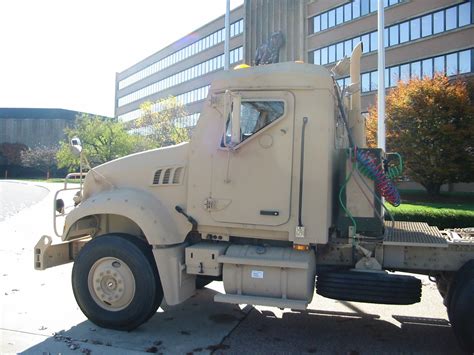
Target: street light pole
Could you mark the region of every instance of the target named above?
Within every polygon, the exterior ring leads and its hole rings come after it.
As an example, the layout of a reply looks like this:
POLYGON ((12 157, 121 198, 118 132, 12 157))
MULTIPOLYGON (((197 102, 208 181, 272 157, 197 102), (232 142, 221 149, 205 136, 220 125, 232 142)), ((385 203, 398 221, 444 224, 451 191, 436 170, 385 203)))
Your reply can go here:
POLYGON ((230 41, 230 0, 226 0, 225 24, 225 32, 224 53, 224 70, 229 70, 230 62, 230 55, 229 51, 230 41))
POLYGON ((385 151, 386 146, 385 141, 386 134, 385 131, 385 62, 384 34, 384 0, 378 0, 378 128, 377 139, 378 147, 385 151))

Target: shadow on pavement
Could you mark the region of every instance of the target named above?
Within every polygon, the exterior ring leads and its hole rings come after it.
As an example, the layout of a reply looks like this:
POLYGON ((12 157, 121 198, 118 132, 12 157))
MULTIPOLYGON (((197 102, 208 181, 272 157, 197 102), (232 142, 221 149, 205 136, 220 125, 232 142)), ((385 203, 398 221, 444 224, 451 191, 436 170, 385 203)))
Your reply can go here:
POLYGON ((46 340, 27 349, 21 354, 56 353, 74 353, 111 354, 124 353, 131 354, 144 352, 170 354, 185 354, 191 352, 208 352, 217 348, 224 337, 245 317, 247 309, 243 310, 237 305, 214 303, 213 298, 217 292, 210 289, 202 289, 184 303, 177 306, 163 306, 165 311, 161 308, 148 322, 131 332, 117 331, 101 328, 88 321, 78 324, 67 330, 60 331, 46 340))
POLYGON ((239 354, 247 352, 281 354, 306 353, 353 354, 398 354, 402 353, 431 354, 463 354, 458 346, 448 322, 442 319, 434 318, 418 318, 393 315, 394 319, 400 322, 400 326, 381 319, 378 314, 368 314, 357 310, 357 307, 349 303, 356 312, 335 312, 324 310, 293 311, 283 313, 282 318, 278 318, 273 312, 253 309, 247 317, 224 341, 225 350, 218 350, 214 354, 239 354))
POLYGON ((236 305, 213 303, 213 297, 217 292, 211 289, 204 289, 182 304, 174 307, 165 306, 156 313, 150 321, 131 332, 114 331, 98 327, 88 321, 80 323, 25 350, 22 354, 53 353, 132 354, 146 352, 168 354, 245 354, 250 353, 269 354, 310 354, 314 353, 343 354, 398 354, 402 353, 431 354, 462 354, 448 323, 445 319, 413 317, 393 314, 392 321, 383 320, 379 314, 367 313, 360 309, 356 303, 341 302, 348 311, 336 311, 313 309, 305 311, 286 310, 281 313, 278 309, 262 310, 249 306, 242 309, 236 305))

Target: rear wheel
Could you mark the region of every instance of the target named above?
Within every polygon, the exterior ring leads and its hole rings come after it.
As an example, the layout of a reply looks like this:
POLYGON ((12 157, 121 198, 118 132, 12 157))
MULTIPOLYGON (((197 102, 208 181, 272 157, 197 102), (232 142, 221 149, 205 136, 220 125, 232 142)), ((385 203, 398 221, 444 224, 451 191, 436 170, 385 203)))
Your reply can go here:
POLYGON ((163 298, 163 293, 158 273, 150 247, 146 242, 129 235, 119 234, 110 234, 95 238, 84 246, 75 261, 72 273, 72 286, 77 303, 85 315, 93 322, 101 327, 122 330, 132 330, 145 322, 155 313, 163 298))
POLYGON ((472 260, 467 263, 458 271, 451 289, 448 307, 448 315, 454 332, 462 348, 469 353, 474 353, 474 267, 474 260, 472 260))

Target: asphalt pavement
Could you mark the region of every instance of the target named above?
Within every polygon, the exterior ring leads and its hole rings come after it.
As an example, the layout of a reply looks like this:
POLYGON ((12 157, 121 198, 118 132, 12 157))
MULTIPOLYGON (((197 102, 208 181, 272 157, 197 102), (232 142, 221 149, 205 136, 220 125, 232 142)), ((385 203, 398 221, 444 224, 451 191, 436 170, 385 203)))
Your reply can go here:
MULTIPOLYGON (((70 283, 71 263, 43 271, 35 271, 33 267, 33 249, 38 239, 45 234, 53 236, 52 217, 53 194, 63 185, 24 183, 18 186, 13 182, 0 182, 0 204, 7 207, 0 210, 0 236, 3 242, 0 246, 0 353, 48 354, 127 354, 150 353, 175 354, 348 354, 461 354, 448 322, 445 308, 434 284, 425 277, 421 277, 423 284, 422 302, 408 306, 388 306, 330 300, 316 295, 307 311, 281 310, 277 308, 213 303, 213 296, 218 292, 223 292, 222 282, 213 282, 183 304, 173 307, 163 305, 150 321, 132 332, 122 332, 103 329, 88 321, 79 309, 74 299, 70 283)), ((60 238, 54 237, 56 243, 60 238)))

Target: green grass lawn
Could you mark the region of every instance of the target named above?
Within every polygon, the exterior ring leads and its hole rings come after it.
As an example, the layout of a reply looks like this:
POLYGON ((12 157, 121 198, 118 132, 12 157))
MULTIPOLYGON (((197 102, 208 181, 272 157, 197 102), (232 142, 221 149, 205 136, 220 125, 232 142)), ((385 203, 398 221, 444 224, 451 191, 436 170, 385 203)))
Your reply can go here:
POLYGON ((421 221, 440 228, 453 228, 474 227, 474 193, 443 193, 439 196, 434 197, 428 196, 424 191, 405 191, 401 190, 402 204, 398 207, 387 206, 394 217, 395 220, 408 221, 421 221))

